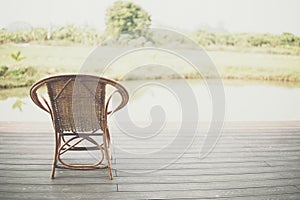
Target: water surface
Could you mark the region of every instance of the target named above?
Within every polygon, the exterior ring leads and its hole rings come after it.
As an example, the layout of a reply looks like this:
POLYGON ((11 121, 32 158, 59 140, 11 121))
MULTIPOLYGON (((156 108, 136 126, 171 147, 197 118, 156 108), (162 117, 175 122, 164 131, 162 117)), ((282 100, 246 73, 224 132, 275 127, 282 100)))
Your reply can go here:
MULTIPOLYGON (((234 81, 224 81, 225 103, 225 121, 281 121, 300 120, 300 86, 293 84, 270 82, 256 82, 234 81)), ((181 116, 182 112, 180 102, 175 94, 162 87, 149 85, 132 93, 128 108, 129 114, 133 121, 151 121, 150 113, 153 106, 158 105, 164 110, 167 120, 172 121, 178 121, 182 120, 181 116)), ((50 121, 50 116, 46 113, 33 104, 29 97, 29 88, 18 88, 16 89, 10 89, 0 90, 0 121, 50 121)), ((210 121, 213 112, 211 98, 209 91, 204 82, 199 80, 192 80, 188 82, 195 94, 196 101, 198 101, 199 119, 203 121, 210 121)), ((145 81, 132 81, 124 84, 128 86, 135 86, 142 85, 145 81)), ((177 80, 169 80, 170 85, 180 87, 177 80)))

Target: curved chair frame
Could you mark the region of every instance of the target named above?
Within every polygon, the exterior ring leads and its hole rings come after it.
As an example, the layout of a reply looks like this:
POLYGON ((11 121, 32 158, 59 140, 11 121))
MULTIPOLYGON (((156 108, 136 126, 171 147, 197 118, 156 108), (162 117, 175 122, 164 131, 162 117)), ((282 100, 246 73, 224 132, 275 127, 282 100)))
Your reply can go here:
POLYGON ((79 75, 72 74, 74 75, 62 75, 49 77, 41 80, 34 84, 30 90, 30 96, 33 102, 39 107, 51 115, 52 123, 54 128, 55 140, 55 147, 51 178, 54 178, 56 168, 61 167, 71 169, 79 169, 83 170, 94 169, 101 169, 108 168, 109 176, 112 180, 111 155, 109 150, 110 142, 110 135, 107 121, 108 115, 110 115, 124 107, 127 103, 129 98, 127 90, 120 84, 114 81, 105 78, 89 75, 77 74, 79 75), (96 163, 92 164, 76 165, 65 162, 61 156, 68 151, 88 151, 91 150, 97 150, 101 152, 101 157, 96 163), (88 119, 87 123, 74 124, 74 118, 73 114, 77 111, 71 101, 74 97, 74 91, 81 87, 76 87, 74 90, 76 83, 81 84, 85 91, 85 93, 80 90, 79 93, 81 99, 84 99, 84 105, 79 105, 82 107, 86 106, 92 110, 95 110, 95 113, 91 113, 97 117, 95 118, 88 119), (108 109, 113 96, 118 93, 121 97, 121 102, 116 108, 110 111, 108 109), (108 85, 113 86, 114 90, 106 101, 106 86, 108 85), (48 94, 46 98, 37 92, 40 88, 46 86, 48 94), (104 143, 100 144, 91 136, 97 136, 102 134, 103 142, 104 143), (83 141, 87 141, 95 146, 79 146, 83 141), (105 156, 107 161, 106 165, 102 164, 105 156), (88 83, 92 83, 92 88, 89 87, 88 83), (57 165, 59 160, 61 165, 57 165), (100 129, 101 133, 97 133, 100 129))

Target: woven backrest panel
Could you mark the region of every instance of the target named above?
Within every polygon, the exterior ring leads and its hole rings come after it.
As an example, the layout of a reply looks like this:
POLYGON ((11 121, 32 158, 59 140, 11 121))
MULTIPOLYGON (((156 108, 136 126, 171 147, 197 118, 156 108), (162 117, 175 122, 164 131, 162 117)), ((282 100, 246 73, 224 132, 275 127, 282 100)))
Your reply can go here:
POLYGON ((103 128, 101 120, 104 119, 105 101, 105 89, 106 83, 102 82, 101 80, 94 77, 84 76, 75 76, 71 77, 65 76, 67 77, 59 77, 59 79, 54 79, 46 83, 50 100, 56 128, 58 132, 72 132, 76 133, 85 132, 92 132, 103 128))

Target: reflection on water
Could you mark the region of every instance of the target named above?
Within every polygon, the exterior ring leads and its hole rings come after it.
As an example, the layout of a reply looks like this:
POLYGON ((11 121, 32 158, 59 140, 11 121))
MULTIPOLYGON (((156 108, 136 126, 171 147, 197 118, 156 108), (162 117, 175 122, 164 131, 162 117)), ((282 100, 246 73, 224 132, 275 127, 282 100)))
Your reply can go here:
MULTIPOLYGON (((287 83, 244 81, 231 81, 225 80, 224 85, 226 104, 226 121, 273 121, 296 120, 300 120, 300 110, 299 106, 300 98, 300 85, 287 83)), ((133 121, 148 121, 151 109, 154 105, 161 105, 165 112, 167 120, 174 121, 181 121, 181 113, 180 106, 172 93, 164 91, 164 89, 157 87, 150 87, 132 94, 128 108, 133 121)), ((50 116, 46 113, 33 104, 29 97, 29 88, 10 89, 0 90, 0 121, 50 121, 50 116)), ((199 116, 200 120, 209 121, 212 114, 210 94, 203 81, 195 80, 188 81, 195 93, 198 102, 199 116)), ((124 85, 139 85, 139 81, 133 81, 124 85)), ((176 80, 170 80, 171 84, 177 85, 176 80)))
POLYGON ((44 112, 38 109, 37 108, 33 103, 29 97, 29 87, 23 87, 23 88, 1 89, 0 90, 0 121, 47 121, 50 119, 48 115, 44 112))
POLYGON ((26 105, 26 102, 22 101, 24 100, 19 99, 18 98, 12 106, 12 109, 18 109, 21 113, 23 109, 22 108, 23 105, 26 105))
POLYGON ((4 89, 0 89, 0 101, 5 100, 9 98, 20 98, 20 99, 28 97, 30 88, 28 87, 23 87, 21 88, 4 89))
POLYGON ((287 87, 277 86, 266 84, 268 85, 253 85, 231 86, 225 86, 226 104, 226 119, 229 121, 275 121, 296 120, 300 120, 300 111, 299 107, 300 97, 300 87, 287 87))
POLYGON ((37 108, 33 103, 29 97, 25 97, 20 99, 15 97, 11 97, 13 98, 8 98, 5 100, 1 100, 0 103, 0 112, 1 110, 0 117, 0 121, 46 121, 50 120, 50 119, 47 113, 37 108), (22 105, 20 105, 20 107, 16 109, 13 108, 17 106, 15 106, 17 101, 22 101, 22 105))

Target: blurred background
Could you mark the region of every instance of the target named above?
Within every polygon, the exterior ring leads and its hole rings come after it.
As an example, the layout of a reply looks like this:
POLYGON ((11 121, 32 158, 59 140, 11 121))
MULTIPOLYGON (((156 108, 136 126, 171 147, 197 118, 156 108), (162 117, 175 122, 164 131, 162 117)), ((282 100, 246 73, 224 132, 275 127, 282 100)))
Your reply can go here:
MULTIPOLYGON (((299 0, 246 0, 242 1, 236 0, 181 0, 175 1, 169 0, 159 1, 135 0, 131 1, 93 0, 84 1, 58 0, 2 0, 0 10, 0 121, 48 121, 49 117, 34 107, 28 96, 29 87, 39 79, 53 74, 64 73, 77 73, 92 51, 98 46, 105 48, 113 46, 117 48, 129 46, 136 47, 155 47, 168 44, 178 48, 186 48, 186 42, 184 38, 189 38, 205 51, 218 71, 223 82, 226 102, 226 121, 289 121, 300 120, 300 28, 299 24, 300 14, 297 10, 300 6, 299 0), (148 29, 156 27, 169 29, 184 35, 183 39, 174 38, 167 34, 149 34, 148 29)), ((150 66, 147 72, 128 79, 137 83, 145 79, 160 79, 167 80, 176 85, 176 78, 186 78, 198 97, 204 120, 209 120, 212 110, 208 92, 202 88, 204 79, 212 79, 217 77, 206 75, 200 75, 176 64, 173 58, 163 57, 179 73, 180 77, 160 71, 152 73, 154 68, 150 66)), ((165 98, 158 89, 151 89, 131 100, 143 107, 149 99, 165 98)), ((108 76, 119 81, 124 81, 122 65, 108 76)), ((162 55, 153 51, 148 57, 155 60, 162 55)), ((131 59, 125 58, 125 65, 132 64, 131 59)), ((142 114, 137 116, 137 120, 144 118, 142 114)))

